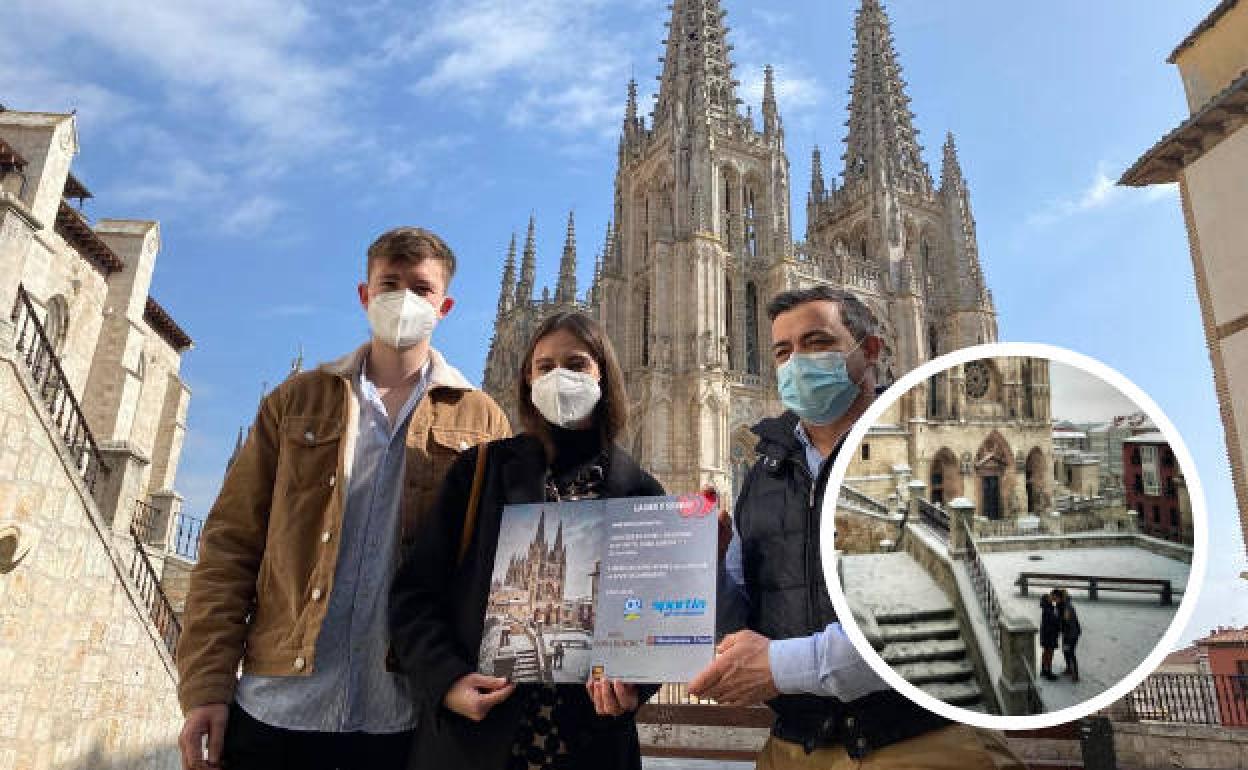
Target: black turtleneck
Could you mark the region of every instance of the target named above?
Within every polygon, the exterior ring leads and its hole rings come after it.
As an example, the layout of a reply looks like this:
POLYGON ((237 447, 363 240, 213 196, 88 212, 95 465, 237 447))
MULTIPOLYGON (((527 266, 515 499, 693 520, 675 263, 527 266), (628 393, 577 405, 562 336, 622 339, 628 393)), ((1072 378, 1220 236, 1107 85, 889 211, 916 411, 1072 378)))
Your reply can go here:
POLYGON ((576 477, 583 468, 599 458, 603 450, 601 431, 596 426, 583 430, 572 430, 550 425, 550 434, 555 450, 555 456, 550 466, 552 480, 561 487, 576 477))

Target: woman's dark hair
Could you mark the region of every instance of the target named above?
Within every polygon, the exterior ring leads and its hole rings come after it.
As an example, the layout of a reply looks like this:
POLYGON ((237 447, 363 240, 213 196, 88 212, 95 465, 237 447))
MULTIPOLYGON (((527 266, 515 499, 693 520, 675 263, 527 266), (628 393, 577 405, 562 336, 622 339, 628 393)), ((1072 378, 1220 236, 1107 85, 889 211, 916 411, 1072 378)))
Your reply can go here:
POLYGON ((582 312, 560 311, 546 318, 537 329, 529 343, 518 378, 518 411, 525 431, 539 438, 545 447, 549 456, 553 456, 553 443, 549 424, 533 404, 530 376, 537 344, 545 337, 559 330, 568 331, 585 345, 599 369, 601 397, 592 414, 593 423, 598 427, 604 447, 610 445, 624 432, 628 422, 629 402, 624 383, 624 377, 611 342, 600 324, 582 312))

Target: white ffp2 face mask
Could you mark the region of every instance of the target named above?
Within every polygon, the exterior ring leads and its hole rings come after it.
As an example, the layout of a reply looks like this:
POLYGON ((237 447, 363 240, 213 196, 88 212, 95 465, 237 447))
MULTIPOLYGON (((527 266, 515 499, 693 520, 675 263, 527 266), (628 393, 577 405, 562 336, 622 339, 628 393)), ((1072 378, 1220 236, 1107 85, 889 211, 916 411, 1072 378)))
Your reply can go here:
POLYGON ((601 398, 599 382, 591 375, 560 368, 556 368, 535 379, 532 384, 532 402, 546 420, 562 428, 569 428, 589 417, 601 398))
POLYGON ((410 290, 404 289, 380 294, 370 300, 367 310, 367 315, 374 338, 395 349, 403 349, 411 347, 429 339, 438 320, 436 311, 431 304, 410 290))

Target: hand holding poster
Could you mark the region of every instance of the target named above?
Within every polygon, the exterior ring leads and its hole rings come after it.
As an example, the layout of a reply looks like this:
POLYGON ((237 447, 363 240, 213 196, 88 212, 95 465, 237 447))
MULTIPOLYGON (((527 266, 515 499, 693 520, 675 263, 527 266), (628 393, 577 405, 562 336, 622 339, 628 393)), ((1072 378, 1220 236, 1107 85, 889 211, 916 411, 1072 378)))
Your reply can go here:
POLYGON ((632 682, 683 682, 708 664, 713 654, 715 617, 717 506, 700 496, 609 499, 507 506, 504 510, 480 652, 480 671, 520 682, 584 683, 592 674, 632 682))

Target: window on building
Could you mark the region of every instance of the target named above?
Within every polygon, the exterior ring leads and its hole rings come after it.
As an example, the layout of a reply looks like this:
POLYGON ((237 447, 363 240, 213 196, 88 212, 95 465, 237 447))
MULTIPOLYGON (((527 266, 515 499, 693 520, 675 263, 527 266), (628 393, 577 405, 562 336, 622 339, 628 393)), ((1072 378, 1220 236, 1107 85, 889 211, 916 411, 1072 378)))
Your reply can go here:
POLYGON ((1153 520, 1155 524, 1161 524, 1161 515, 1160 506, 1154 504, 1153 509, 1153 520))
POLYGON ((1175 529, 1180 528, 1180 516, 1179 511, 1175 508, 1169 508, 1170 522, 1170 526, 1175 529))
POLYGON ((1161 490, 1159 468, 1159 454, 1158 447, 1153 445, 1140 446, 1141 468, 1141 473, 1143 480, 1144 494, 1151 497, 1160 496, 1161 490))
POLYGON ((734 338, 733 311, 733 295, 731 279, 725 277, 724 302, 725 329, 728 342, 727 348, 728 368, 732 370, 735 366, 735 359, 733 342, 734 338))
POLYGON ((864 462, 870 460, 870 444, 864 443, 861 448, 861 458, 864 462))
POLYGON ((62 295, 55 295, 48 301, 44 324, 44 332, 48 342, 57 355, 63 355, 69 325, 69 312, 68 303, 62 295))
POLYGON ((651 301, 649 288, 647 287, 644 294, 642 310, 641 327, 641 349, 642 353, 641 357, 643 366, 648 366, 650 362, 650 319, 651 301))
POLYGON ((745 342, 746 364, 746 370, 748 374, 755 375, 761 374, 758 333, 758 298, 757 289, 754 283, 750 281, 746 288, 746 337, 745 342))

